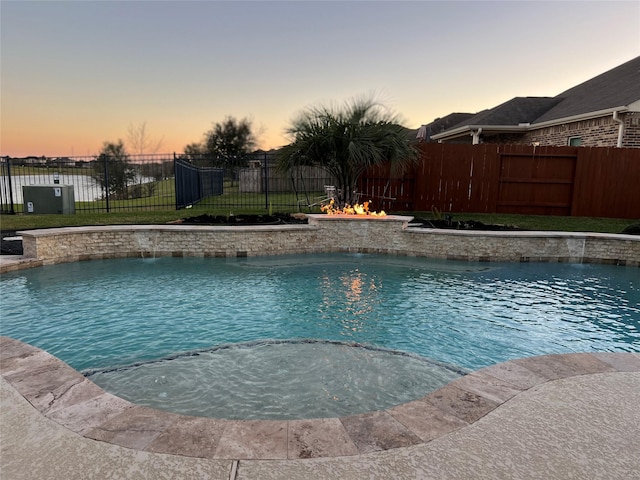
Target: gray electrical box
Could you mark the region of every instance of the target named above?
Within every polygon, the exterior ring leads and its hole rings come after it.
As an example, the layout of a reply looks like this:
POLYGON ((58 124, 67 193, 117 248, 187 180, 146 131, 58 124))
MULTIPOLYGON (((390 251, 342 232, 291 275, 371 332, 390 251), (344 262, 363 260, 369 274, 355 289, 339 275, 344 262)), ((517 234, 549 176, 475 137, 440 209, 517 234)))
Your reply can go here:
POLYGON ((24 214, 75 214, 75 205, 73 185, 62 185, 56 184, 54 185, 41 185, 23 186, 24 214))

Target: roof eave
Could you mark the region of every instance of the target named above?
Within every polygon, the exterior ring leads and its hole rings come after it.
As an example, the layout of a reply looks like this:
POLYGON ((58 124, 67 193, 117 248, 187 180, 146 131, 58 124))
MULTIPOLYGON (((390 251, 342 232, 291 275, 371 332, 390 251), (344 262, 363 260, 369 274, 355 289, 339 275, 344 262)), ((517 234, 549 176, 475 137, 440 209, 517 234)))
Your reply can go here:
POLYGON ((483 133, 518 132, 523 132, 529 130, 529 125, 466 125, 455 129, 443 132, 431 136, 431 139, 436 140, 449 139, 471 134, 481 128, 483 133))
POLYGON ((549 120, 538 123, 532 123, 528 129, 533 129, 544 128, 550 126, 597 118, 613 114, 615 112, 625 112, 630 110, 630 106, 616 106, 618 107, 613 107, 596 111, 588 112, 581 114, 549 120))
POLYGON ((551 126, 596 118, 611 115, 616 111, 622 113, 629 111, 637 111, 631 108, 640 102, 635 102, 628 106, 619 106, 581 114, 546 121, 538 123, 533 123, 525 125, 467 125, 460 127, 431 136, 432 140, 441 140, 457 138, 465 135, 469 135, 481 128, 483 133, 488 134, 523 132, 551 126))

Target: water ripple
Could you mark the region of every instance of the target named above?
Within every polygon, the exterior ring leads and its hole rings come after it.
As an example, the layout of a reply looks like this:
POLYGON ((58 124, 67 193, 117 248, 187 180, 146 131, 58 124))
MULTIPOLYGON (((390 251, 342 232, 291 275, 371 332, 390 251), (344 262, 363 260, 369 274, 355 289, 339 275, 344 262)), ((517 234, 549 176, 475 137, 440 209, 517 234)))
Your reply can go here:
POLYGON ((640 276, 638 269, 599 265, 542 264, 485 264, 428 260, 419 258, 345 254, 231 259, 176 258, 107 260, 56 265, 6 274, 0 281, 2 296, 1 334, 18 338, 50 351, 78 369, 102 368, 157 359, 177 352, 263 339, 316 338, 363 343, 408 352, 471 369, 526 355, 580 351, 640 351, 640 276))

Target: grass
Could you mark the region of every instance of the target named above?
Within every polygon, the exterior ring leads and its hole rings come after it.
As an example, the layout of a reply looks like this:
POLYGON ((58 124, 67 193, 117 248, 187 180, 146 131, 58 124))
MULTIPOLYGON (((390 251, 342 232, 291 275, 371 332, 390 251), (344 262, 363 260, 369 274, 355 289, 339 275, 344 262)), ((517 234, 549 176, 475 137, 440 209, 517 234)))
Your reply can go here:
MULTIPOLYGON (((101 213, 77 213, 73 215, 1 215, 0 220, 0 231, 11 231, 69 226, 135 224, 162 224, 183 218, 205 214, 216 215, 267 214, 266 209, 231 208, 226 206, 217 208, 206 206, 200 207, 196 206, 190 209, 176 210, 147 210, 101 213)), ((489 224, 499 224, 512 225, 529 230, 556 231, 575 231, 613 233, 620 233, 626 226, 640 222, 640 220, 605 218, 537 216, 527 215, 459 213, 453 214, 454 220, 474 220, 489 224)), ((432 212, 408 212, 407 215, 426 218, 433 218, 432 212)), ((292 210, 274 209, 274 212, 286 213, 292 210)))

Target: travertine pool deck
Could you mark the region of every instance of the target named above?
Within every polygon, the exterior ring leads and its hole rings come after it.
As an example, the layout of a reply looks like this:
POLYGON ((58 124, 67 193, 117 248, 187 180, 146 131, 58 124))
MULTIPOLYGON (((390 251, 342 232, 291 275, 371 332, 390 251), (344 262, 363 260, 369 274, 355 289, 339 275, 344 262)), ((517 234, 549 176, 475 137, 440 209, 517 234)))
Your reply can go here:
POLYGON ((2 379, 0 475, 1 479, 56 478, 318 478, 640 478, 640 353, 581 353, 524 358, 492 366, 467 375, 419 400, 381 411, 341 418, 279 421, 240 421, 184 416, 134 405, 107 393, 55 357, 32 346, 7 337, 0 337, 0 372, 2 379))

